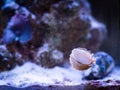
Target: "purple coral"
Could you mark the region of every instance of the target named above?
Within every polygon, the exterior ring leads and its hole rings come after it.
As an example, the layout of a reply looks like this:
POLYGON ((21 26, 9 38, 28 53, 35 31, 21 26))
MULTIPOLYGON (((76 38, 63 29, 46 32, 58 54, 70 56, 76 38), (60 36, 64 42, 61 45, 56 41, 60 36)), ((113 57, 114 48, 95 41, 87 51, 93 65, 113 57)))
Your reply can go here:
POLYGON ((3 39, 6 44, 9 44, 15 41, 20 42, 18 43, 24 44, 30 40, 32 39, 32 28, 28 20, 24 15, 20 14, 17 14, 13 16, 9 22, 6 29, 5 30, 3 34, 3 39))

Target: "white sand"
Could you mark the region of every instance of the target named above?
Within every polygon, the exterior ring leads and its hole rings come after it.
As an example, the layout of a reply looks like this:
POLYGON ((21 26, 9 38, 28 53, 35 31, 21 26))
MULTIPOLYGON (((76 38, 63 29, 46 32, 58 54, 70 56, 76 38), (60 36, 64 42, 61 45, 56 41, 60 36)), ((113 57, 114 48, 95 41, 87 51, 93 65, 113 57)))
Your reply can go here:
MULTIPOLYGON (((76 85, 87 82, 82 80, 82 76, 83 72, 82 72, 75 70, 71 67, 67 68, 57 67, 49 69, 46 69, 39 66, 33 63, 28 62, 26 63, 22 66, 18 66, 12 70, 10 71, 1 72, 0 75, 0 85, 6 85, 17 86, 15 87, 22 86, 20 87, 25 86, 23 87, 30 85, 38 84, 39 85, 55 85, 53 84, 62 85, 76 85)), ((107 79, 116 80, 120 80, 120 75, 119 68, 117 68, 109 75, 110 76, 103 79, 101 80, 109 80, 107 79)))

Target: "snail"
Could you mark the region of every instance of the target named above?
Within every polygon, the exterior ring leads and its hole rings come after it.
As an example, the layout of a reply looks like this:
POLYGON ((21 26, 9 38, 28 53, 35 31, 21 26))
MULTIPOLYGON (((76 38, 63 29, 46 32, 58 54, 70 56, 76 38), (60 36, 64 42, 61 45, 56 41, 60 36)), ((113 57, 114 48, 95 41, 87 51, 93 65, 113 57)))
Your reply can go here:
POLYGON ((88 72, 84 74, 84 78, 88 80, 96 79, 100 79, 106 76, 107 75, 113 70, 114 66, 114 59, 111 57, 113 56, 111 56, 105 52, 100 51, 94 54, 87 50, 88 49, 80 48, 76 48, 74 49, 73 49, 71 54, 70 55, 70 62, 73 67, 78 70, 84 70, 89 69, 89 70, 85 72, 88 72))
POLYGON ((95 79, 100 79, 106 76, 111 72, 113 71, 111 70, 113 70, 115 65, 114 60, 112 57, 113 56, 111 56, 105 52, 100 51, 100 52, 95 53, 94 56, 95 58, 96 56, 96 60, 95 64, 93 64, 88 73, 87 71, 87 74, 85 74, 84 78, 88 80, 95 79))

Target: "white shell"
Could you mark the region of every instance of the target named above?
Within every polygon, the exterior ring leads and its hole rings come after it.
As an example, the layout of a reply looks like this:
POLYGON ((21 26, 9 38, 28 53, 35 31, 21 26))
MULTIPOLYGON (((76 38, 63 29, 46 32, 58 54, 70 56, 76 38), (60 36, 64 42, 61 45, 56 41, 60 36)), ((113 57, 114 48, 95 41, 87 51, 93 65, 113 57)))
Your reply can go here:
POLYGON ((92 53, 91 53, 87 50, 84 48, 76 48, 74 49, 73 49, 71 54, 70 55, 70 61, 71 65, 76 69, 81 70, 89 69, 87 68, 91 67, 91 65, 95 62, 95 58, 94 58, 92 53))

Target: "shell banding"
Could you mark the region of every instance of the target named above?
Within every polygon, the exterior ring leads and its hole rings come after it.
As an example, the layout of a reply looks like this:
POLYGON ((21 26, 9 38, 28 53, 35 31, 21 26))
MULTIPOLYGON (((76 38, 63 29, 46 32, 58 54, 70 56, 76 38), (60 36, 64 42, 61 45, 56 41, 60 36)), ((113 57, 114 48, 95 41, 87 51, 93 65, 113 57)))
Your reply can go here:
POLYGON ((93 54, 91 52, 84 48, 76 48, 74 49, 73 49, 71 54, 70 55, 70 62, 73 67, 78 70, 85 70, 91 67, 95 61, 95 57, 93 57, 93 54))

